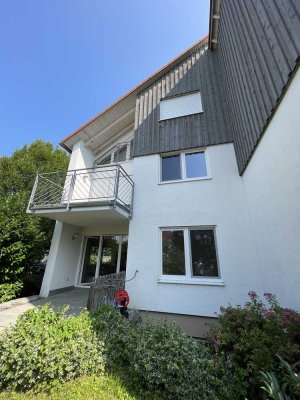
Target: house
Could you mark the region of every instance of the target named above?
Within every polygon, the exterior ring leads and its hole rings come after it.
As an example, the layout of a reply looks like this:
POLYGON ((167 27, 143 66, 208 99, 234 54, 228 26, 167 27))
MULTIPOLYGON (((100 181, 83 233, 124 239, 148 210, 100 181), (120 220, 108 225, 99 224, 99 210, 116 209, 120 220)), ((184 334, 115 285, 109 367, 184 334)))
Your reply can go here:
POLYGON ((71 153, 68 173, 38 174, 29 204, 29 212, 57 220, 41 291, 43 298, 54 292, 76 286, 87 287, 99 276, 126 270, 126 287, 131 299, 130 306, 157 317, 177 319, 188 333, 200 337, 206 322, 210 322, 221 305, 244 303, 250 290, 275 293, 283 306, 300 310, 300 76, 299 65, 300 43, 300 3, 294 0, 252 1, 211 0, 209 36, 202 39, 62 141, 61 145, 71 153))

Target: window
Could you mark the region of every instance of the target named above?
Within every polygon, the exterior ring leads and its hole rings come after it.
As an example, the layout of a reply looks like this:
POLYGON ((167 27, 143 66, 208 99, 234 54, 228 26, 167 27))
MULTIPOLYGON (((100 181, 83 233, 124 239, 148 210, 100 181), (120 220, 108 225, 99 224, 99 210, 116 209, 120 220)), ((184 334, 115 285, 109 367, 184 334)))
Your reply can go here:
POLYGON ((191 262, 192 272, 192 276, 201 276, 218 277, 218 267, 215 244, 214 230, 210 229, 205 229, 199 230, 195 229, 191 229, 189 233, 190 233, 191 262))
POLYGON ((203 177, 207 176, 206 162, 205 158, 205 154, 202 150, 202 152, 190 153, 185 154, 186 178, 192 178, 203 177))
POLYGON ((162 181, 179 180, 181 179, 181 166, 180 155, 176 155, 174 156, 170 156, 162 157, 162 181))
POLYGON ((125 145, 121 147, 114 153, 114 162, 121 162, 126 161, 127 147, 127 145, 125 145))
POLYGON ((110 164, 111 162, 111 154, 110 154, 104 158, 99 162, 98 161, 98 165, 103 165, 110 164))
POLYGON ((168 275, 185 275, 184 247, 184 238, 182 230, 166 230, 162 232, 163 244, 163 274, 168 275))
POLYGON ((205 151, 200 151, 196 152, 183 152, 178 154, 162 156, 161 159, 161 182, 195 179, 206 178, 208 177, 206 157, 205 151))
POLYGON ((119 143, 109 150, 104 154, 95 160, 95 165, 102 165, 122 162, 133 159, 133 139, 131 139, 131 141, 120 143, 119 143))
POLYGON ((201 97, 200 92, 191 93, 178 96, 161 100, 160 105, 160 120, 164 120, 174 118, 195 114, 203 112, 201 97))
POLYGON ((219 270, 214 227, 196 227, 190 228, 187 227, 183 228, 162 228, 162 276, 172 276, 177 278, 197 281, 200 278, 220 278, 219 270))

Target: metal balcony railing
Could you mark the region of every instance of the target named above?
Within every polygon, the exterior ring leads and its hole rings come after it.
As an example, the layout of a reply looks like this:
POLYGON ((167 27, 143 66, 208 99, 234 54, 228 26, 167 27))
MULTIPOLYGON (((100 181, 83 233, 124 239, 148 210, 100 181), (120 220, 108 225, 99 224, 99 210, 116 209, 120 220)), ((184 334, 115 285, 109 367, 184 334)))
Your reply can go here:
POLYGON ((121 165, 109 165, 107 166, 99 166, 95 168, 76 170, 64 172, 54 172, 37 174, 35 182, 30 199, 28 209, 33 210, 49 208, 66 208, 67 211, 71 207, 76 207, 106 204, 119 205, 126 209, 130 214, 132 206, 134 184, 132 180, 122 167, 121 165))

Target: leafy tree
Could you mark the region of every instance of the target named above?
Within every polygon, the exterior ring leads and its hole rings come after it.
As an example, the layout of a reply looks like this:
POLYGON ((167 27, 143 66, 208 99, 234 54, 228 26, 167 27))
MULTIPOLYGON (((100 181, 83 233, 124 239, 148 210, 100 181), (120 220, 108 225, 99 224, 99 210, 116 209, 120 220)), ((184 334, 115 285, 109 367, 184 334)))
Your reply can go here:
POLYGON ((36 174, 37 170, 40 172, 49 172, 58 170, 62 171, 67 169, 68 161, 68 157, 64 151, 54 148, 52 144, 37 140, 29 146, 25 146, 21 149, 14 152, 10 158, 5 156, 0 158, 0 284, 14 282, 21 278, 25 270, 35 262, 40 260, 45 254, 49 248, 54 225, 54 221, 26 214, 26 210, 36 174))

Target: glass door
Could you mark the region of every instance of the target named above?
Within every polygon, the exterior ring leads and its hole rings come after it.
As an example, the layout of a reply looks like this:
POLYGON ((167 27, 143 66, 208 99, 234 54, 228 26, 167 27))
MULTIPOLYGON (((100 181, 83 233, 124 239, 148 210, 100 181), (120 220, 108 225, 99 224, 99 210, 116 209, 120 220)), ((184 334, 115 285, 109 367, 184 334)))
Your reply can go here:
POLYGON ((81 284, 89 284, 95 281, 96 274, 98 263, 99 257, 100 237, 87 237, 86 242, 85 251, 82 270, 81 280, 81 284))
POLYGON ((103 236, 101 255, 100 266, 100 275, 112 274, 117 272, 118 260, 119 249, 122 238, 121 236, 103 236))
POLYGON ((88 285, 96 280, 99 275, 107 275, 126 270, 127 250, 128 237, 120 235, 116 236, 109 235, 104 235, 97 237, 86 237, 85 249, 84 252, 80 282, 80 285, 88 285))

